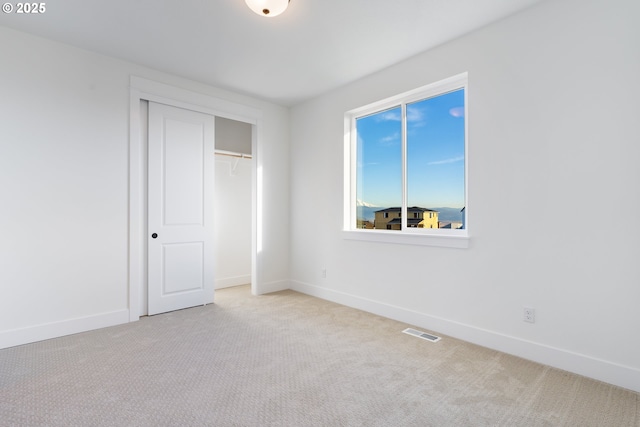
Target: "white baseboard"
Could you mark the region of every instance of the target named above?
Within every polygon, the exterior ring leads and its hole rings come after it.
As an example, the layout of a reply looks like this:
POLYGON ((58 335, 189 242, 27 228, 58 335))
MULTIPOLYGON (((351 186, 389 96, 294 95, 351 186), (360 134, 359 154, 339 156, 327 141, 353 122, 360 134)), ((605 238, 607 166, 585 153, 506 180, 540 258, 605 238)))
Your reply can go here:
POLYGON ((628 389, 633 391, 640 392, 640 370, 569 351, 533 342, 437 317, 345 293, 297 281, 290 281, 290 289, 319 298, 327 300, 416 326, 426 329, 430 332, 439 333, 546 365, 628 389))
POLYGON ((275 282, 262 283, 258 285, 258 289, 256 289, 256 294, 259 295, 286 290, 290 289, 290 281, 273 281, 275 282))
POLYGON ((49 323, 27 327, 4 331, 0 331, 0 349, 26 344, 92 330, 125 323, 129 323, 129 310, 126 309, 90 316, 49 323))
POLYGON ((249 284, 251 283, 251 275, 250 274, 246 275, 238 276, 233 277, 223 278, 215 280, 214 288, 219 289, 249 284))

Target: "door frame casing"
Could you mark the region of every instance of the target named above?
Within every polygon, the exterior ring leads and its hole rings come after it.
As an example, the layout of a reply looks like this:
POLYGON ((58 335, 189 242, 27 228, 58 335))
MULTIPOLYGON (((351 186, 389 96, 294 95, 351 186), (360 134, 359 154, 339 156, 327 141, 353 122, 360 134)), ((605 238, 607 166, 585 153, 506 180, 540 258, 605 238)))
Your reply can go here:
POLYGON ((132 75, 130 81, 129 163, 129 251, 128 255, 129 265, 128 273, 129 291, 129 321, 137 321, 141 315, 141 288, 147 285, 147 212, 146 207, 147 187, 146 170, 147 154, 146 145, 147 141, 143 141, 141 130, 143 125, 140 106, 142 101, 151 101, 252 124, 252 164, 251 241, 251 289, 253 294, 260 294, 260 255, 258 251, 261 233, 260 225, 258 200, 262 199, 262 186, 257 172, 261 167, 260 147, 262 110, 199 93, 132 75))

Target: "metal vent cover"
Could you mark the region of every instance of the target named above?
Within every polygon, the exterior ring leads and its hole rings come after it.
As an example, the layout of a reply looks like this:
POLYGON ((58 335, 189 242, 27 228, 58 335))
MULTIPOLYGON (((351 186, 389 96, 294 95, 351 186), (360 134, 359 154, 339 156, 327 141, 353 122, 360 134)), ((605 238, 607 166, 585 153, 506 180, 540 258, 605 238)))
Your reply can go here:
POLYGON ((437 336, 430 334, 417 330, 410 328, 405 329, 401 332, 432 342, 436 342, 440 340, 441 338, 437 336))

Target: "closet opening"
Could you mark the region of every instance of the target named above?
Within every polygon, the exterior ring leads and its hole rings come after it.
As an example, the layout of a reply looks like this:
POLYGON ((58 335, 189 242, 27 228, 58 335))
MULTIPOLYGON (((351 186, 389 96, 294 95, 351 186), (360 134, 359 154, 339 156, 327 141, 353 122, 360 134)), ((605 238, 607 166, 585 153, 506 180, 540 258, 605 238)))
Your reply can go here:
POLYGON ((252 175, 252 124, 215 116, 215 163, 214 210, 214 245, 215 289, 251 284, 252 266, 252 175))

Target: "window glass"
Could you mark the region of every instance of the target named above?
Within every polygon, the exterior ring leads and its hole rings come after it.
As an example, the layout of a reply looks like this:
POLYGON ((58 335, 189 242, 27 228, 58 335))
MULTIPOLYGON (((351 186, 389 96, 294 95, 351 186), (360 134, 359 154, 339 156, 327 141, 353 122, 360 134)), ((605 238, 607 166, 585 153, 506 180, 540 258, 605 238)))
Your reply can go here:
POLYGON ((395 207, 399 210, 402 203, 402 134, 401 107, 397 107, 356 119, 357 144, 356 175, 356 203, 358 228, 368 228, 363 226, 367 223, 373 224, 374 228, 385 230, 394 228, 386 226, 391 222, 400 223, 396 215, 389 215, 389 211, 383 211, 387 208, 395 207))
MULTIPOLYGON (((464 88, 409 104, 406 108, 407 134, 406 140, 407 148, 406 162, 407 182, 407 206, 425 208, 439 213, 439 222, 443 225, 453 224, 453 228, 460 228, 462 224, 462 209, 465 203, 465 127, 464 88)), ((432 224, 434 228, 441 228, 436 224, 432 224)), ((428 215, 432 218, 433 212, 428 215)))

